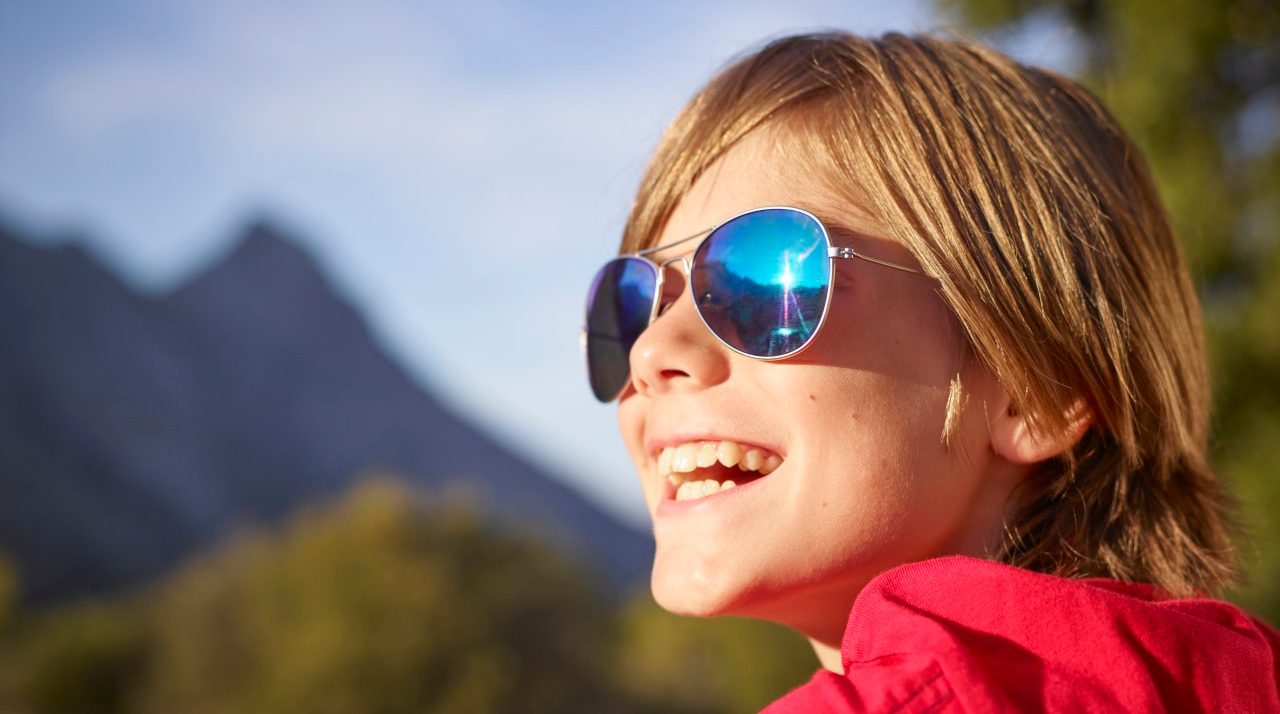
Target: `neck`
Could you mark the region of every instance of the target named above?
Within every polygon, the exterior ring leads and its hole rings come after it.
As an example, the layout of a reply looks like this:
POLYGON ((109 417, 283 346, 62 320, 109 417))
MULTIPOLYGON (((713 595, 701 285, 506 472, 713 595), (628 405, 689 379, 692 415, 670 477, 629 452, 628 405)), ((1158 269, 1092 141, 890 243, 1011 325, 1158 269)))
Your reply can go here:
POLYGON ((827 670, 839 674, 844 674, 840 648, 840 641, 830 642, 809 636, 808 640, 814 651, 822 667, 827 670))

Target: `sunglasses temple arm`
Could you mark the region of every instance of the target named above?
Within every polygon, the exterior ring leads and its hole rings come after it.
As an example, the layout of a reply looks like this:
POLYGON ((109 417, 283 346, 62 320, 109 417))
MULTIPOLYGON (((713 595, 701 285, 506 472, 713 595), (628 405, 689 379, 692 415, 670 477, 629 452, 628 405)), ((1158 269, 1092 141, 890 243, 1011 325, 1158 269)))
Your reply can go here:
POLYGON ((921 271, 905 266, 872 257, 859 253, 852 248, 846 247, 831 247, 829 250, 829 258, 848 259, 856 258, 897 270, 919 275, 926 275, 921 271))

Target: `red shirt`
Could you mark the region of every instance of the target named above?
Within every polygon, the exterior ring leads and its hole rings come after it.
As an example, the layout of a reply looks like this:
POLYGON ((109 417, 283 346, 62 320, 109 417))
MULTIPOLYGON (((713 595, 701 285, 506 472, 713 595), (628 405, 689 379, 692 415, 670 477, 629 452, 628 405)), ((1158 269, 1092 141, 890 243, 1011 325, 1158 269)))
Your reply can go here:
POLYGON ((1229 603, 1208 599, 1170 599, 1152 585, 1126 584, 1107 579, 1067 579, 964 556, 950 556, 894 567, 871 580, 855 601, 842 642, 843 676, 824 670, 765 709, 768 714, 795 712, 926 712, 1123 711, 1279 712, 1280 632, 1229 603))

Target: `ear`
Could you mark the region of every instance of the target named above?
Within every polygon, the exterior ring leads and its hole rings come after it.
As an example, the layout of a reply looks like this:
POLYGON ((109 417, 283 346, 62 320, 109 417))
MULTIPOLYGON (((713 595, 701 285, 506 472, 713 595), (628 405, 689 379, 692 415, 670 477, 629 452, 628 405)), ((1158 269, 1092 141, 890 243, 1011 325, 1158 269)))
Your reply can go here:
POLYGON ((996 453, 1011 462, 1021 464, 1034 464, 1061 455, 1073 447, 1083 436, 1092 423, 1092 413, 1081 398, 1071 404, 1064 413, 1068 424, 1066 429, 1058 433, 1046 433, 1025 414, 1018 410, 1006 393, 1003 397, 1003 408, 990 423, 991 444, 996 453))

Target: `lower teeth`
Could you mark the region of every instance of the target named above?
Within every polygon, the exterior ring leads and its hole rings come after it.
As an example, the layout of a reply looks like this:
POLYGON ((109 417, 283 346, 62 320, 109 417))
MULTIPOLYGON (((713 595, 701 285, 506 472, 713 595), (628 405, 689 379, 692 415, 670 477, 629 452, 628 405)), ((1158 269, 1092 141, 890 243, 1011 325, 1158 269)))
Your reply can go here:
POLYGON ((736 487, 736 483, 731 480, 727 480, 722 483, 708 479, 707 480, 695 481, 682 483, 676 491, 675 500, 679 501, 692 500, 710 495, 736 487))

